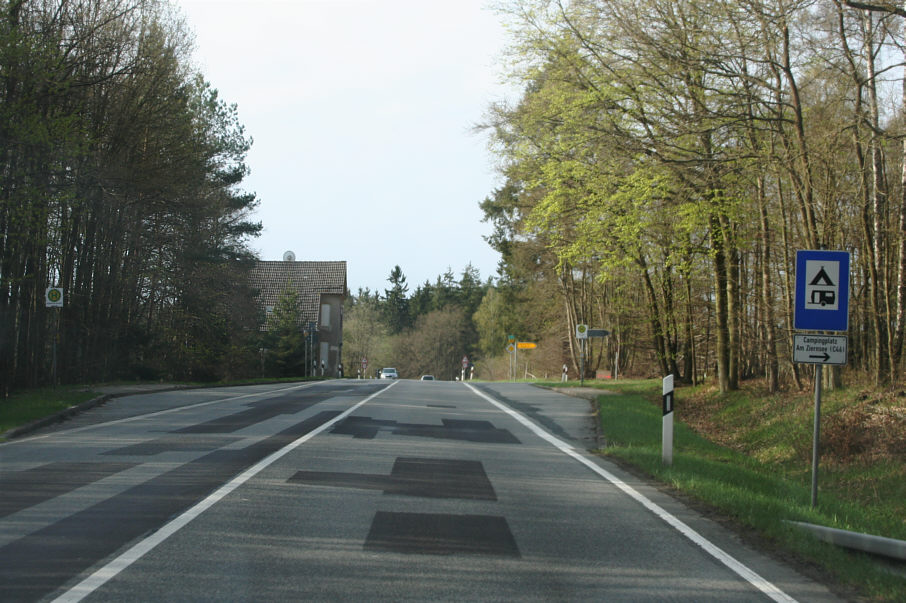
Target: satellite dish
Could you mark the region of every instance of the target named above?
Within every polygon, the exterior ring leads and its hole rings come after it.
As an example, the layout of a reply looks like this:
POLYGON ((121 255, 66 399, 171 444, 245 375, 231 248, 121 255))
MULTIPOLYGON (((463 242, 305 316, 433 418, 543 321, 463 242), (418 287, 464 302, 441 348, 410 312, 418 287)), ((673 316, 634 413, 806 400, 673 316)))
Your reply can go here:
POLYGON ((296 257, 293 251, 286 251, 283 256, 283 261, 285 261, 290 262, 295 261, 296 257))

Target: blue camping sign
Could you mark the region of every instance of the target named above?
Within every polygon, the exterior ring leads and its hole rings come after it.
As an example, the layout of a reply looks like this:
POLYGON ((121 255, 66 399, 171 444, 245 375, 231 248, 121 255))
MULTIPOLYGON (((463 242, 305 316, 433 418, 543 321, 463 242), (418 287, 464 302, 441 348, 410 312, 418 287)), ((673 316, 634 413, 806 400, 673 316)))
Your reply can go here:
POLYGON ((801 250, 796 253, 796 281, 794 315, 794 326, 795 330, 842 331, 848 330, 849 272, 850 253, 841 251, 801 250))

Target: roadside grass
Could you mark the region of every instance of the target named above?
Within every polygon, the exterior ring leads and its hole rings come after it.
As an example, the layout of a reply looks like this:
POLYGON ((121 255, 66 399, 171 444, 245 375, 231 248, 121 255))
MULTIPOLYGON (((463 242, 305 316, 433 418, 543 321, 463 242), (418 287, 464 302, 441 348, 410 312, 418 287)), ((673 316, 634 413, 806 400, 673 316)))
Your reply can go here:
MULTIPOLYGON (((794 557, 804 566, 815 567, 840 585, 872 600, 893 601, 906 599, 906 576, 903 563, 884 564, 871 556, 827 544, 785 522, 798 521, 906 540, 906 464, 901 454, 878 454, 878 434, 864 433, 864 420, 847 422, 846 417, 854 412, 853 398, 865 397, 865 392, 843 389, 828 393, 822 401, 822 455, 819 467, 819 490, 816 508, 811 508, 811 448, 813 412, 811 393, 771 395, 750 388, 720 396, 712 387, 682 388, 676 391, 673 465, 664 466, 661 456, 661 380, 593 384, 620 394, 598 396, 599 419, 605 441, 603 454, 629 464, 679 492, 709 506, 734 523, 756 533, 761 544, 794 557)), ((903 432, 893 430, 894 447, 903 432)), ((879 407, 878 395, 868 396, 879 407)), ((558 388, 562 383, 543 383, 558 388)))
POLYGON ((70 387, 42 388, 15 393, 0 402, 0 439, 4 432, 39 419, 49 416, 77 405, 96 397, 101 394, 87 390, 83 387, 74 386, 70 387))

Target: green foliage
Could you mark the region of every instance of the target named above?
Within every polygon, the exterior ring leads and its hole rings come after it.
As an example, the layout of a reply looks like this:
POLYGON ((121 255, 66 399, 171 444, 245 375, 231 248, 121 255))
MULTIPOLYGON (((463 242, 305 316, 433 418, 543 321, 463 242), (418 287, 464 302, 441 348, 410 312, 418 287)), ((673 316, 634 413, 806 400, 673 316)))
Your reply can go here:
POLYGON ((480 272, 471 265, 466 265, 458 281, 450 268, 433 283, 427 282, 410 295, 401 268, 396 265, 388 279, 393 286, 382 296, 364 289, 346 300, 344 326, 344 355, 349 363, 359 366, 362 358, 368 358, 369 367, 366 376, 383 366, 395 366, 406 377, 415 377, 425 373, 435 374, 439 378, 449 379, 458 369, 462 355, 474 357, 478 351, 479 327, 473 318, 487 293, 493 290, 492 281, 482 282, 480 272))
POLYGON ((247 171, 243 161, 251 143, 238 119, 237 111, 185 63, 189 38, 167 4, 158 0, 90 3, 44 3, 28 1, 0 4, 0 71, 5 75, 0 94, 0 342, 0 382, 6 387, 38 384, 50 380, 49 339, 58 331, 59 379, 65 382, 140 376, 215 378, 248 370, 254 349, 255 313, 249 310, 252 292, 244 285, 252 254, 246 244, 262 227, 248 219, 258 200, 238 188, 247 171), (48 284, 64 287, 67 302, 59 321, 39 303, 48 284))
MULTIPOLYGON (((736 389, 739 379, 764 374, 777 383, 780 334, 790 324, 791 258, 795 250, 825 246, 854 251, 853 280, 866 285, 853 291, 853 307, 858 307, 854 366, 872 369, 880 380, 902 373, 906 335, 906 255, 902 220, 906 199, 901 182, 883 166, 902 163, 900 97, 867 73, 897 73, 903 42, 902 15, 892 9, 816 3, 792 4, 779 14, 772 3, 755 0, 746 3, 660 0, 559 3, 546 0, 513 0, 496 5, 512 31, 509 71, 511 82, 523 91, 517 101, 490 106, 487 124, 505 183, 480 205, 494 232, 487 240, 502 254, 501 275, 528 286, 529 296, 551 292, 537 283, 556 284, 565 309, 561 335, 569 341, 575 322, 607 322, 630 357, 640 359, 638 373, 671 371, 686 381, 700 381, 706 367, 717 365, 721 389, 736 389), (815 30, 798 27, 803 22, 828 24, 815 30)), ((801 385, 799 368, 785 369, 787 384, 801 385)))
POLYGON ((391 288, 385 291, 386 296, 384 305, 386 320, 390 334, 398 334, 408 327, 412 321, 409 310, 409 301, 406 295, 408 291, 408 285, 406 285, 406 278, 398 264, 392 270, 387 280, 391 284, 391 288))
POLYGON ((358 374, 363 358, 367 363, 364 376, 368 377, 384 366, 395 366, 392 352, 388 326, 384 320, 384 315, 379 294, 372 296, 369 291, 359 290, 358 294, 347 298, 344 313, 344 363, 347 367, 347 375, 352 376, 358 374))
POLYGON ((468 350, 470 343, 467 338, 467 318, 461 308, 451 305, 444 309, 432 311, 419 317, 412 329, 399 337, 394 344, 394 352, 395 364, 403 377, 415 378, 423 374, 432 374, 441 379, 450 379, 457 373, 464 350, 468 350))
POLYGON ((269 329, 264 339, 264 343, 272 374, 282 377, 298 377, 305 374, 305 340, 300 323, 301 310, 299 297, 297 291, 294 287, 287 285, 277 302, 269 321, 269 329))
POLYGON ((501 349, 507 340, 507 335, 513 332, 513 317, 507 316, 514 311, 512 307, 508 308, 503 296, 497 288, 490 288, 484 297, 478 309, 472 316, 479 334, 478 348, 484 357, 489 358, 499 355, 501 349))

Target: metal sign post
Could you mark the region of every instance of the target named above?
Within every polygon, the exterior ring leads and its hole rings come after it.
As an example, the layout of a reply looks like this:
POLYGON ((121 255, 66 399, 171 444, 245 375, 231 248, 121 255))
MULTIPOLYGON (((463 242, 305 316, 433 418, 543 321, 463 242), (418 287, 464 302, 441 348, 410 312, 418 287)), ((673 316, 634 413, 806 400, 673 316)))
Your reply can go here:
MULTIPOLYGON (((58 310, 54 317, 54 330, 52 344, 52 382, 56 387, 57 383, 58 366, 57 361, 57 346, 59 338, 60 326, 60 313, 58 310)), ((64 290, 59 287, 47 287, 45 293, 45 307, 52 308, 63 308, 64 304, 64 290)))
MULTIPOLYGON (((795 330, 828 331, 846 331, 848 327, 849 277, 850 254, 844 251, 800 250, 796 255, 794 325, 795 330)), ((794 340, 793 362, 815 364, 814 413, 811 492, 811 507, 815 507, 817 502, 818 476, 820 453, 820 413, 823 364, 845 365, 847 357, 847 336, 795 334, 794 340)))
POLYGON ((810 506, 814 508, 817 502, 818 480, 818 474, 820 451, 819 443, 820 437, 820 416, 822 380, 822 374, 823 364, 817 364, 815 368, 814 407, 813 440, 812 463, 811 490, 810 506))
POLYGON ((317 323, 310 321, 308 324, 308 330, 309 334, 308 339, 308 357, 310 361, 311 372, 309 376, 316 376, 317 372, 317 362, 314 356, 314 346, 317 334, 316 331, 317 327, 317 323))
POLYGON ((584 386, 585 362, 586 347, 586 343, 587 339, 581 339, 580 364, 580 386, 584 386))
POLYGON ((515 343, 509 343, 506 347, 509 357, 509 372, 508 377, 510 380, 514 380, 514 356, 516 348, 515 343))
POLYGON ((586 344, 589 334, 589 329, 587 324, 576 324, 576 337, 580 344, 580 386, 584 386, 585 362, 586 344))
POLYGON ((515 381, 516 345, 516 339, 514 334, 508 334, 507 338, 508 342, 507 346, 507 350, 510 356, 510 376, 511 381, 515 381))

